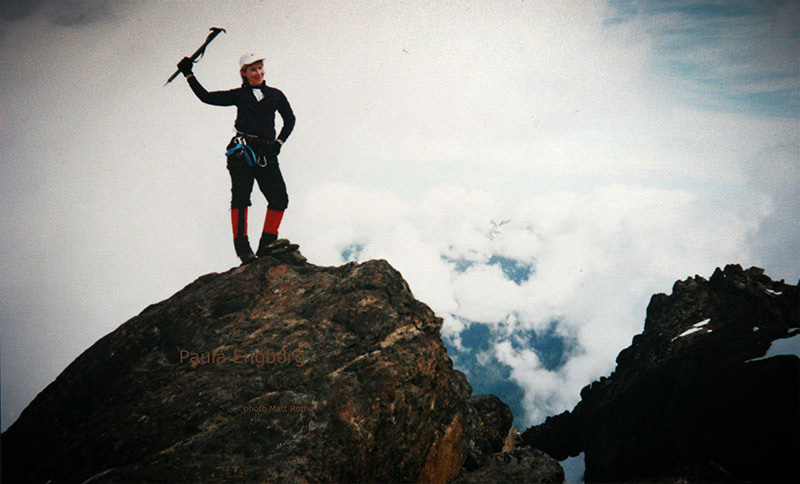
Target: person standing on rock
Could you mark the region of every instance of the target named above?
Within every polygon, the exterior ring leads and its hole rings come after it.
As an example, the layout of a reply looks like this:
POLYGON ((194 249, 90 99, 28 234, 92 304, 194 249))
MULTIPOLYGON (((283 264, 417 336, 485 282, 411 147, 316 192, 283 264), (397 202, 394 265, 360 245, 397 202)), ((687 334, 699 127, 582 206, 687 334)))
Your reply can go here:
POLYGON ((193 61, 185 56, 178 64, 178 68, 185 77, 194 94, 204 103, 219 106, 237 106, 235 134, 227 148, 227 168, 230 174, 232 187, 231 216, 235 252, 244 265, 256 258, 276 252, 284 246, 276 237, 288 202, 287 190, 278 164, 278 154, 295 126, 295 116, 286 97, 280 90, 266 85, 264 78, 264 57, 249 53, 241 56, 239 63, 242 85, 235 89, 209 92, 201 85, 192 71, 193 61), (258 186, 268 202, 268 207, 257 252, 253 253, 247 234, 247 214, 254 181, 258 181, 258 186), (276 110, 283 120, 281 130, 276 138, 275 119, 276 110))

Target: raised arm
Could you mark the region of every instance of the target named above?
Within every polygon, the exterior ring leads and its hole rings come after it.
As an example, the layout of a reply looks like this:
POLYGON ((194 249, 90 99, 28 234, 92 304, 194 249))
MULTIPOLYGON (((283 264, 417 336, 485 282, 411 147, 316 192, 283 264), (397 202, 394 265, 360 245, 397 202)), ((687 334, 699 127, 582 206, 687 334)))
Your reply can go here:
POLYGON ((230 106, 235 104, 235 97, 232 90, 230 91, 216 91, 208 92, 199 82, 193 74, 187 77, 187 81, 192 90, 199 99, 204 103, 219 106, 230 106))
POLYGON ((235 97, 232 91, 218 91, 208 92, 199 82, 192 72, 192 66, 193 62, 188 58, 183 58, 178 65, 178 69, 184 74, 191 89, 200 100, 205 103, 218 106, 230 106, 235 104, 235 97))

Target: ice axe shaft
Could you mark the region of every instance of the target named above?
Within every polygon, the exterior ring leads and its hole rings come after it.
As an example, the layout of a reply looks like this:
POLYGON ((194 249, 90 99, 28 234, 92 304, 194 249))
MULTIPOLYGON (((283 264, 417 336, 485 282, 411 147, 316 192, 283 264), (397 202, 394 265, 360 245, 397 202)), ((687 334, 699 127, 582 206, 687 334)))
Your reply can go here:
MULTIPOLYGON (((189 58, 194 62, 196 62, 204 55, 206 47, 211 43, 218 34, 222 32, 226 32, 226 30, 222 28, 213 27, 209 29, 212 31, 208 35, 205 41, 189 58)), ((165 86, 171 82, 180 74, 180 70, 176 70, 170 77, 165 84, 165 86)))

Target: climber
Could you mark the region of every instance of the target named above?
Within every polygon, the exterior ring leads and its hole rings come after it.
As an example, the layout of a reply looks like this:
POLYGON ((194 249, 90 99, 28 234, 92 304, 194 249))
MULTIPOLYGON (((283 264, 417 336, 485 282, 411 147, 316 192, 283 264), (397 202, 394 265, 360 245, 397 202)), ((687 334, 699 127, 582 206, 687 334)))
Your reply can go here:
POLYGON ((239 88, 223 91, 208 92, 199 82, 192 71, 193 60, 185 56, 178 64, 178 68, 197 97, 204 103, 219 106, 237 106, 237 115, 234 127, 236 132, 227 147, 227 165, 232 185, 231 216, 235 253, 246 264, 277 250, 287 241, 277 238, 278 230, 288 203, 288 197, 285 184, 279 168, 278 154, 294 128, 295 116, 286 97, 280 90, 266 85, 264 81, 264 57, 249 53, 241 56, 239 63, 242 84, 239 88), (253 254, 247 231, 247 214, 254 181, 258 181, 258 186, 268 202, 267 211, 257 251, 253 254), (277 137, 275 131, 275 111, 281 115, 282 127, 277 137))

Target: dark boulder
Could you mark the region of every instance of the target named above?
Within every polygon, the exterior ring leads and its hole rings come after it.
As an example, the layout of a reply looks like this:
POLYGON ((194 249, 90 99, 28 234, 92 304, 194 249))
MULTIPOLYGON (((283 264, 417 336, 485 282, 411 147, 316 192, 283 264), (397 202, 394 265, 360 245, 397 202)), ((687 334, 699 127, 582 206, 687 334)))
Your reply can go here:
POLYGON ((800 474, 800 359, 790 354, 763 358, 774 341, 796 335, 800 326, 798 286, 770 280, 758 267, 745 270, 732 264, 723 270, 717 269, 709 280, 698 276, 674 283, 672 295, 657 294, 650 300, 644 332, 634 338, 631 346, 619 353, 615 373, 582 389, 580 403, 571 411, 549 419, 523 433, 523 442, 541 449, 559 460, 585 452, 586 482, 627 482, 672 475, 699 462, 712 462, 735 480, 799 482, 800 474))
POLYGON ((492 456, 483 467, 471 472, 466 472, 453 481, 454 484, 559 484, 564 483, 564 472, 560 465, 544 452, 525 446, 492 456))
POLYGON ((473 399, 464 375, 454 369, 439 335, 442 322, 426 305, 416 300, 402 277, 384 260, 322 268, 295 259, 262 258, 246 266, 201 277, 169 299, 149 307, 86 350, 42 391, 2 436, 2 482, 282 482, 447 482, 458 474, 469 457, 474 466, 487 461, 510 427, 508 406, 491 396, 473 399))
POLYGON ((502 451, 505 441, 513 422, 513 418, 510 408, 497 397, 493 395, 480 395, 472 398, 471 403, 475 411, 472 424, 468 428, 466 436, 468 444, 467 456, 464 466, 467 470, 474 470, 481 466, 494 454, 502 451))

